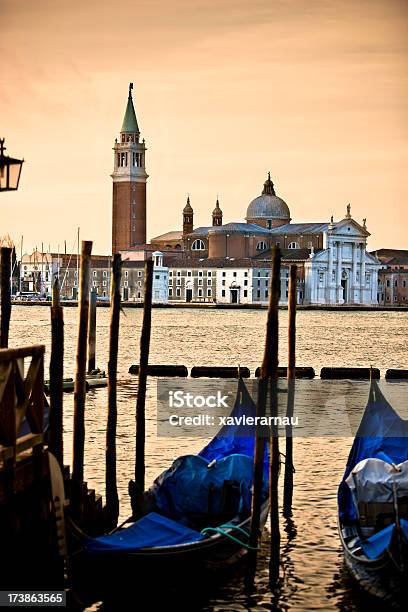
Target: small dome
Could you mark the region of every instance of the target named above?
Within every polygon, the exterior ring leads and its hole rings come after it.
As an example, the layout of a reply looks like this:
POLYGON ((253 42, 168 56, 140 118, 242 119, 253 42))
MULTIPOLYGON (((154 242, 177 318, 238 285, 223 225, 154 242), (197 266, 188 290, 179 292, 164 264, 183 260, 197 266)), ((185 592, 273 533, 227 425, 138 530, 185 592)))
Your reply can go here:
POLYGON ((285 201, 276 195, 274 190, 274 186, 269 173, 268 178, 264 184, 264 186, 262 194, 253 200, 252 200, 247 209, 246 220, 262 219, 277 219, 290 221, 290 211, 288 206, 285 201))
POLYGON ((218 198, 217 197, 216 204, 216 205, 212 213, 214 215, 222 216, 222 212, 220 207, 218 198))
POLYGON ((188 195, 186 204, 183 210, 184 213, 189 213, 193 212, 193 210, 190 203, 190 199, 188 195))

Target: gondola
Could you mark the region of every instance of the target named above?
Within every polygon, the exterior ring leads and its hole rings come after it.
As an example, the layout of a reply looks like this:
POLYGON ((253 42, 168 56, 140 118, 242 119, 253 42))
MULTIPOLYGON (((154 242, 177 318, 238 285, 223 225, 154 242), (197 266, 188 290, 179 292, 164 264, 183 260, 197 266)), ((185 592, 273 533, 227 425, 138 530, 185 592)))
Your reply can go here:
POLYGON ((349 455, 345 472, 338 491, 338 515, 339 531, 346 565, 352 576, 365 591, 378 598, 391 607, 400 605, 401 598, 406 596, 408 576, 408 422, 399 417, 380 391, 377 382, 373 380, 370 387, 369 400, 349 455))
MULTIPOLYGON (((133 515, 131 521, 110 534, 92 538, 86 536, 71 522, 72 534, 80 546, 71 558, 75 575, 85 576, 88 584, 92 573, 100 588, 109 585, 109 589, 134 581, 135 575, 140 580, 154 576, 185 578, 189 573, 201 577, 203 571, 217 570, 230 565, 243 556, 249 548, 249 534, 255 429, 253 425, 232 424, 223 426, 215 437, 196 455, 185 455, 176 459, 171 467, 158 476, 149 490, 139 495, 131 488, 133 515)), ((239 378, 236 400, 230 416, 255 416, 256 408, 243 380, 239 378)), ((261 525, 265 523, 268 511, 268 463, 265 451, 263 494, 261 525)))

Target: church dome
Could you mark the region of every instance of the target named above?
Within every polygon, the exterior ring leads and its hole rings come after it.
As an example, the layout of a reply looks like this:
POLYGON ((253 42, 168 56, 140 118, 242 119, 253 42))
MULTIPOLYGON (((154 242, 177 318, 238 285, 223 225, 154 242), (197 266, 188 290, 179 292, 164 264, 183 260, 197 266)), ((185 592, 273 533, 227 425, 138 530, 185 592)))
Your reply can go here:
POLYGON ((252 222, 257 219, 275 219, 290 221, 290 211, 288 206, 285 201, 276 195, 274 190, 274 186, 269 173, 261 195, 251 201, 247 209, 246 220, 252 222))

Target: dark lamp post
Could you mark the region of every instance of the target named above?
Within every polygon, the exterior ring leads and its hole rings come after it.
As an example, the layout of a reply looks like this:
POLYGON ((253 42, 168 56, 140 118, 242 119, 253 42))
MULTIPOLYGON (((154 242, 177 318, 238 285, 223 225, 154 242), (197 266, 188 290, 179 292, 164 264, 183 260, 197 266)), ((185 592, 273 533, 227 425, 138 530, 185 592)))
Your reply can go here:
POLYGON ((0 139, 0 191, 12 191, 18 189, 22 166, 24 160, 16 159, 5 155, 4 152, 6 148, 4 145, 6 139, 0 139))

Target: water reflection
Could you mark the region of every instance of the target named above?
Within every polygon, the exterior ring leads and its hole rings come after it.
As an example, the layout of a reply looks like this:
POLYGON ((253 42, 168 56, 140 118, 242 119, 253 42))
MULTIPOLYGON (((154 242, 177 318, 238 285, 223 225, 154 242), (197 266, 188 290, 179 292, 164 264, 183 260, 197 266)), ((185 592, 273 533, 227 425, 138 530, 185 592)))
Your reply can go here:
MULTIPOLYGON (((336 494, 351 444, 351 439, 337 437, 334 429, 332 437, 294 438, 294 479, 293 518, 285 521, 281 518, 282 553, 281 578, 273 593, 269 589, 268 563, 269 553, 269 531, 264 532, 255 587, 251 593, 245 592, 243 567, 223 577, 216 575, 205 585, 199 575, 193 581, 180 580, 180 588, 161 589, 161 577, 155 577, 155 586, 141 600, 141 588, 135 576, 134 596, 120 606, 117 601, 98 604, 89 609, 109 611, 168 609, 195 611, 294 610, 305 612, 312 610, 343 611, 380 610, 381 606, 364 597, 351 581, 344 569, 337 530, 336 494)), ((244 365, 254 371, 261 361, 265 330, 266 311, 161 310, 153 310, 151 352, 151 363, 183 363, 188 367, 195 365, 244 365)), ((406 351, 406 313, 355 312, 351 313, 302 311, 298 313, 297 365, 312 366, 318 372, 322 366, 375 366, 381 369, 408 367, 406 351)), ((135 414, 137 378, 128 374, 129 366, 137 361, 142 311, 132 308, 121 318, 118 393, 117 466, 122 521, 131 511, 126 487, 134 474, 135 439, 135 414)), ((155 380, 149 379, 147 388, 146 427, 146 482, 149 483, 179 455, 195 453, 203 447, 207 440, 187 437, 159 438, 156 431, 155 380)), ((88 393, 86 408, 85 474, 90 486, 103 494, 105 485, 104 465, 107 406, 106 388, 88 393)), ((50 344, 49 311, 44 307, 13 307, 10 333, 11 347, 45 342, 48 360, 50 344)), ((65 377, 74 374, 77 327, 77 309, 65 309, 65 377)), ((107 369, 109 309, 98 309, 97 350, 97 366, 107 369)), ((64 434, 65 462, 71 463, 73 395, 64 395, 64 434)), ((280 313, 280 364, 285 365, 287 357, 286 312, 280 313)), ((395 386, 385 393, 392 404, 399 387, 395 386)))

